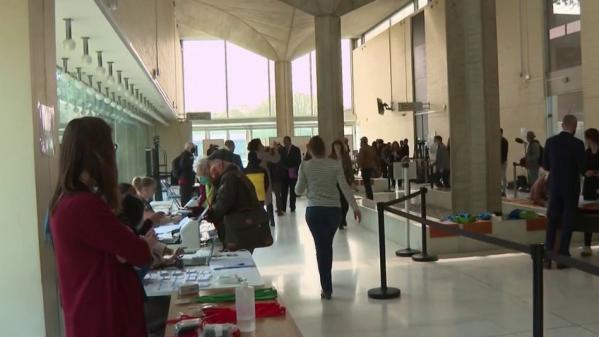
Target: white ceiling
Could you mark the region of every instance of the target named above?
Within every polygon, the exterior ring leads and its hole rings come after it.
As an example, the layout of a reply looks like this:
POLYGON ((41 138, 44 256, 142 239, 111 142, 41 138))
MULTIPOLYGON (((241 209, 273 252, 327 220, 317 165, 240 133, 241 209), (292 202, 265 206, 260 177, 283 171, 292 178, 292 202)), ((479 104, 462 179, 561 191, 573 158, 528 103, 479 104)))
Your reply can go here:
MULTIPOLYGON (((314 49, 314 21, 313 16, 294 8, 280 0, 175 0, 177 21, 181 38, 186 39, 198 39, 215 38, 228 40, 240 46, 274 60, 291 60, 309 51, 314 49)), ((356 37, 375 25, 399 9, 410 0, 376 0, 354 11, 342 16, 342 37, 356 37)))

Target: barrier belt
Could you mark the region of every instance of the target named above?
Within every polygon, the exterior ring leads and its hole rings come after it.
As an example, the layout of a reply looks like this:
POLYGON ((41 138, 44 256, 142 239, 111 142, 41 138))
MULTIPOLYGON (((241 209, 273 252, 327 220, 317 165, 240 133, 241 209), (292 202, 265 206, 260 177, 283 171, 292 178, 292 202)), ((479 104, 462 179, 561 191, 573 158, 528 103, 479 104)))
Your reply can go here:
POLYGON ((546 256, 550 259, 560 264, 566 265, 584 272, 591 274, 595 276, 599 276, 599 266, 595 265, 564 255, 558 254, 554 252, 546 252, 546 256))
POLYGON ((490 244, 498 246, 528 254, 531 253, 530 247, 523 244, 503 239, 464 230, 458 227, 448 226, 448 225, 422 218, 422 217, 398 210, 385 207, 385 211, 389 212, 408 219, 413 220, 427 226, 446 232, 463 236, 490 244))

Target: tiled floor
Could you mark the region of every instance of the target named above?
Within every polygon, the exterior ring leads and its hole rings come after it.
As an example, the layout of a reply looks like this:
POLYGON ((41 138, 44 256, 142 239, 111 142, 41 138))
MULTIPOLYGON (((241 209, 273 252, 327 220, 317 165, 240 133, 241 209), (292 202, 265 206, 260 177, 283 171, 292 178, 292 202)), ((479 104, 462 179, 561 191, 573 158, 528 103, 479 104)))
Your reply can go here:
MULTIPOLYGON (((299 200, 297 212, 279 217, 276 232, 276 242, 273 247, 257 250, 254 255, 264 277, 279 289, 281 296, 305 337, 354 337, 371 336, 442 337, 475 337, 492 336, 521 337, 532 336, 531 260, 527 255, 511 254, 484 257, 443 259, 435 263, 416 263, 408 259, 394 257, 393 252, 397 247, 388 244, 388 285, 401 288, 402 296, 399 300, 381 301, 370 300, 366 294, 369 289, 379 285, 378 241, 376 234, 352 223, 347 231, 338 232, 334 244, 335 257, 333 274, 334 290, 333 301, 321 301, 313 242, 304 220, 304 202, 299 200)), ((545 272, 545 336, 576 337, 599 336, 599 278, 573 270, 554 270, 545 272)))

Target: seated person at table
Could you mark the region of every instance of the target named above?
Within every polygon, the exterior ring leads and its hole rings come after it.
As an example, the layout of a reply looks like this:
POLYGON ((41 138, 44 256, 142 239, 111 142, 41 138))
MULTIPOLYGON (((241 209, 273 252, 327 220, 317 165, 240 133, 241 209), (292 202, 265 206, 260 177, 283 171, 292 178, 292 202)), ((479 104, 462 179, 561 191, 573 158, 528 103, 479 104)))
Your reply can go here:
POLYGON ((206 215, 206 220, 215 224, 224 243, 226 249, 227 245, 224 228, 223 221, 226 215, 257 209, 261 207, 257 197, 256 192, 252 183, 239 169, 232 161, 230 157, 230 152, 223 150, 218 150, 209 157, 209 176, 213 184, 217 189, 214 202, 206 215))
MULTIPOLYGON (((118 189, 122 192, 121 210, 117 216, 121 222, 132 230, 136 234, 143 236, 150 232, 154 226, 155 219, 160 218, 160 214, 155 214, 148 219, 143 220, 144 214, 144 203, 134 194, 130 194, 130 184, 120 184, 118 189)), ((177 256, 182 254, 182 250, 173 250, 162 243, 157 241, 150 247, 152 253, 153 261, 152 266, 153 268, 174 264, 177 256)))
POLYGON ((154 179, 150 177, 135 177, 132 184, 137 191, 138 197, 143 201, 145 208, 144 215, 144 219, 148 219, 155 214, 163 215, 154 223, 158 226, 166 224, 173 223, 177 224, 181 220, 181 216, 176 216, 166 215, 161 212, 155 212, 150 203, 153 199, 156 192, 156 183, 154 179))

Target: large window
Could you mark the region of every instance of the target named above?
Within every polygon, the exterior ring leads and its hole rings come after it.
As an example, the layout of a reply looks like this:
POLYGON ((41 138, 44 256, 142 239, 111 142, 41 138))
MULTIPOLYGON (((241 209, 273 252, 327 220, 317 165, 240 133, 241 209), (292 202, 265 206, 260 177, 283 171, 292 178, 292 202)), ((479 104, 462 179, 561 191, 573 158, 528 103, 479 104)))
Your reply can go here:
MULTIPOLYGON (((317 91, 316 52, 313 51, 292 61, 292 82, 293 98, 294 116, 317 116, 317 91)), ((342 64, 342 73, 343 107, 346 111, 352 109, 352 91, 351 42, 348 38, 341 41, 342 64)))
POLYGON ((581 34, 580 7, 580 0, 548 0, 548 17, 547 22, 548 28, 549 50, 549 63, 550 71, 554 71, 573 67, 581 65, 581 45, 580 38, 581 34))
POLYGON ((212 119, 237 118, 250 118, 274 116, 275 108, 274 75, 274 63, 266 58, 228 42, 220 40, 185 40, 183 44, 184 70, 184 88, 186 112, 212 112, 212 119))
POLYGON ((221 118, 226 118, 227 114, 226 89, 226 77, 224 51, 225 53, 225 45, 224 41, 184 41, 183 47, 184 67, 184 86, 185 106, 186 112, 211 112, 214 119, 221 118))

